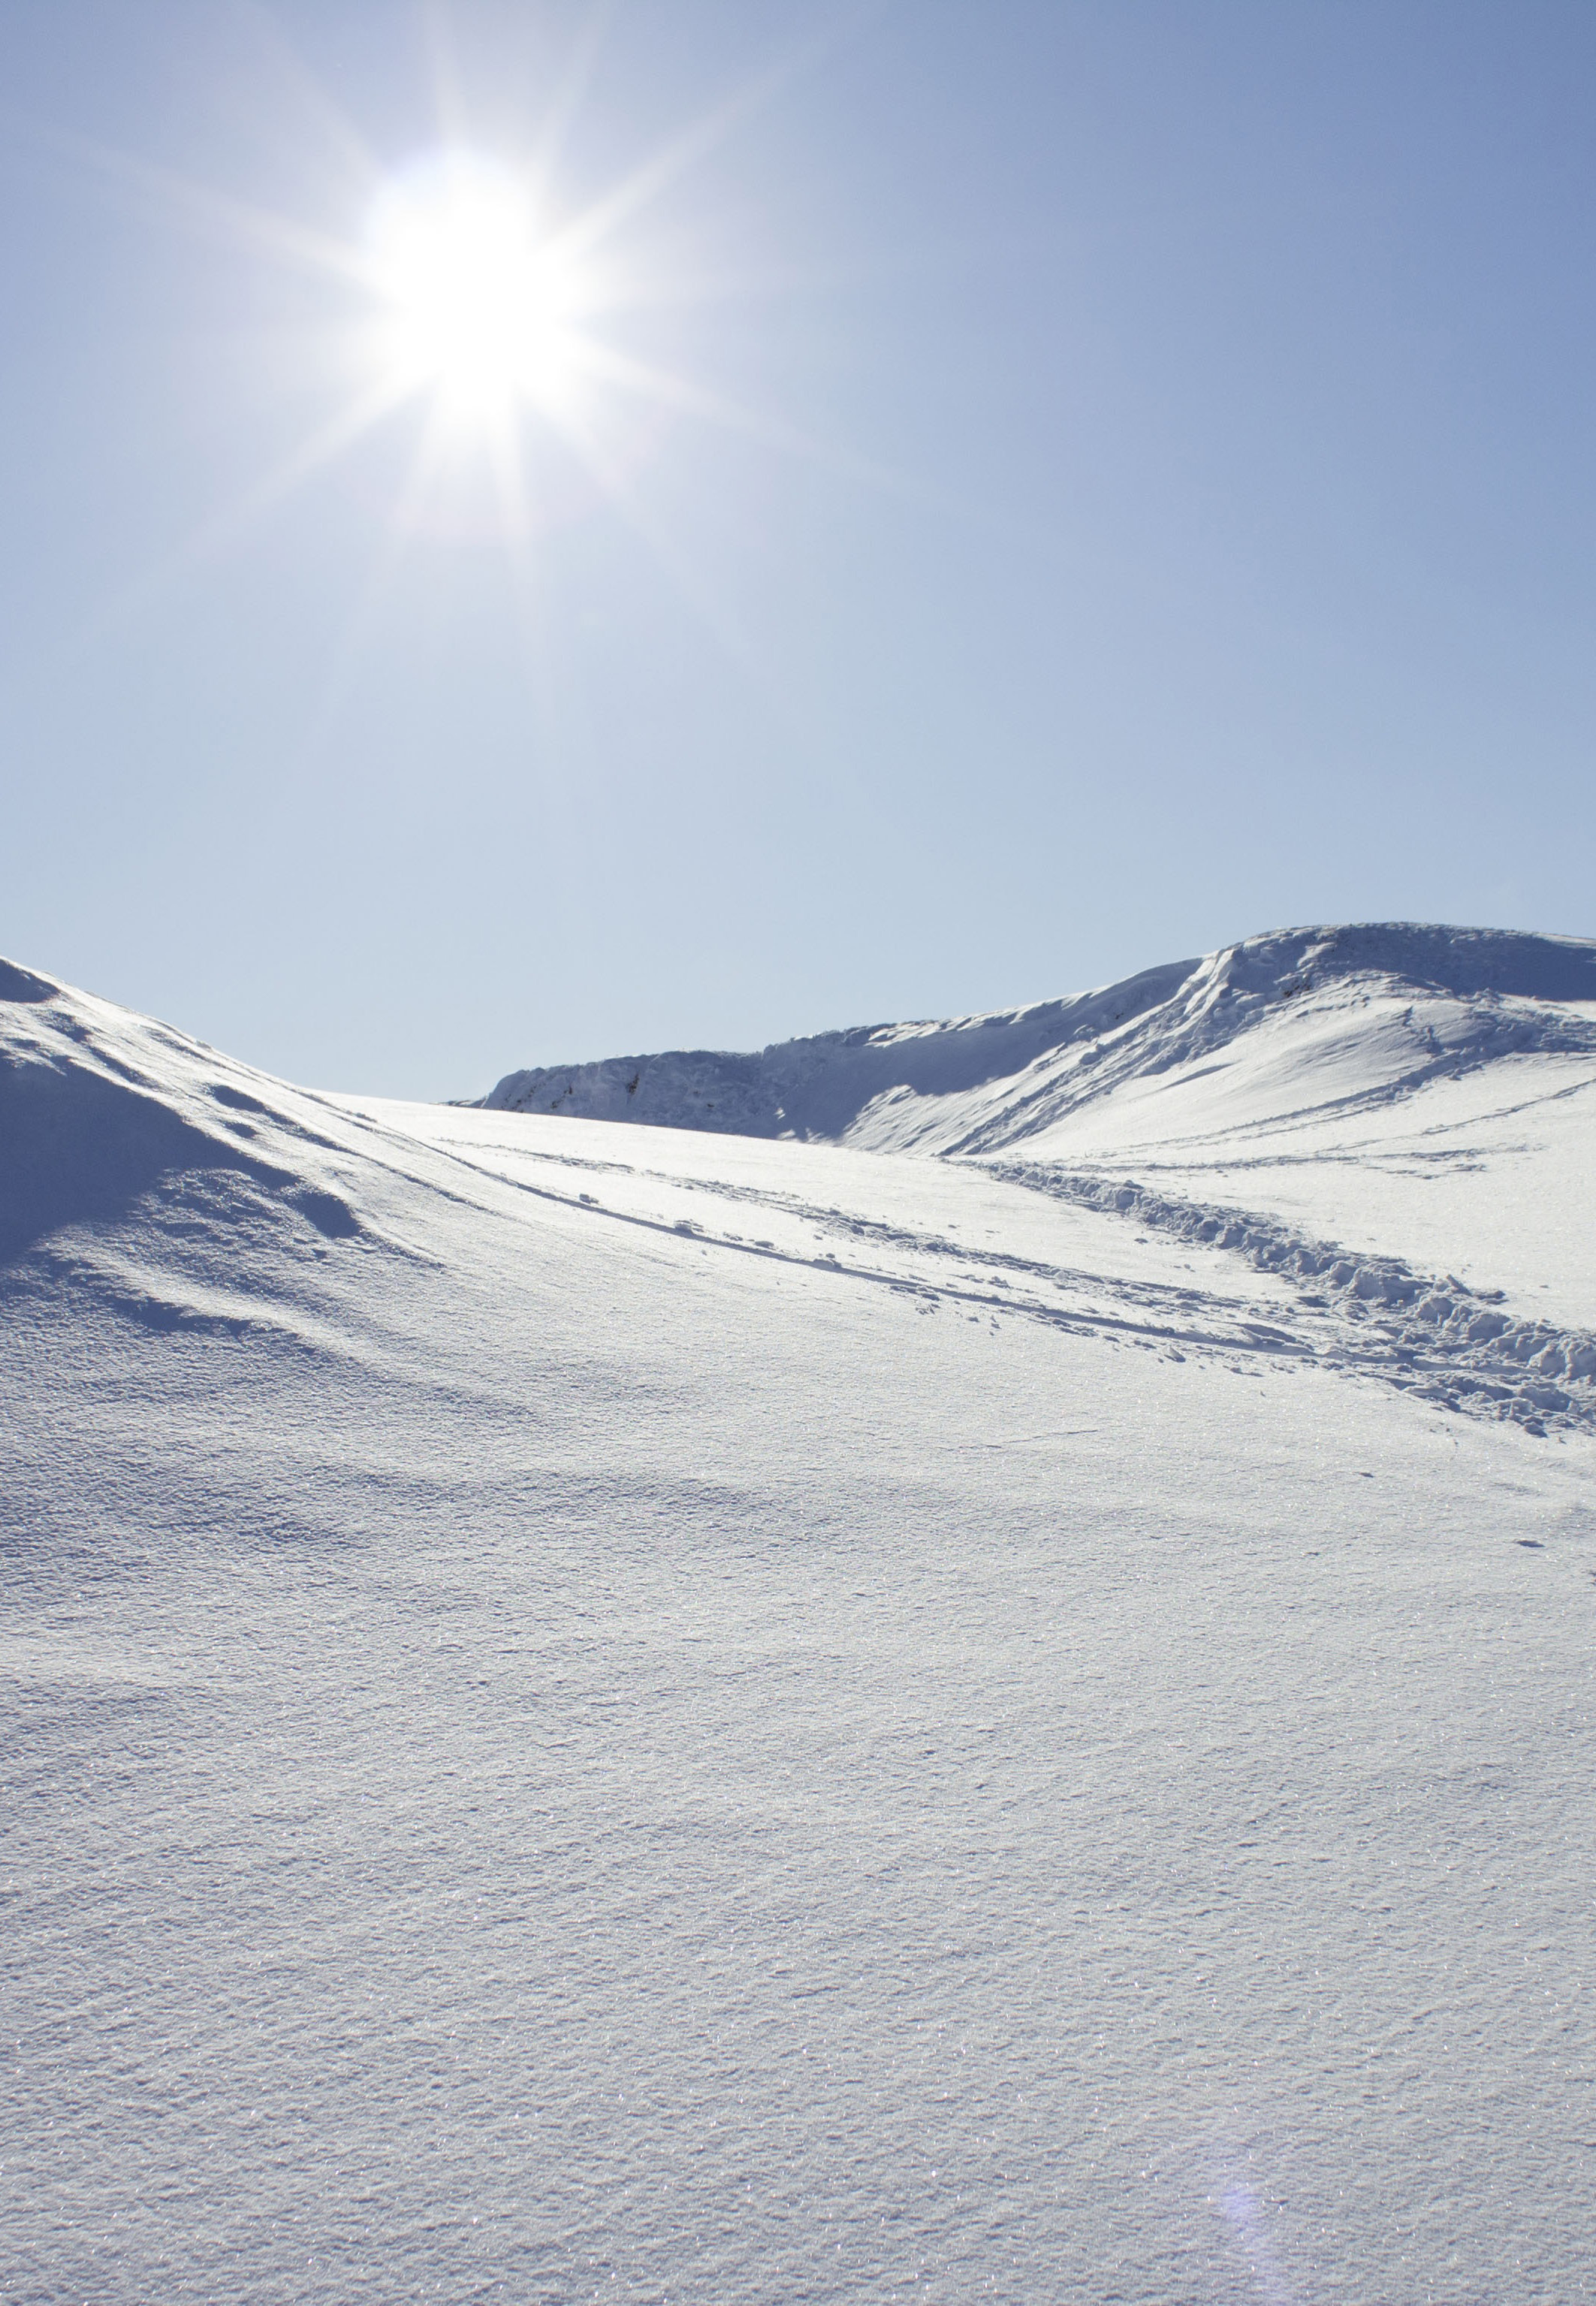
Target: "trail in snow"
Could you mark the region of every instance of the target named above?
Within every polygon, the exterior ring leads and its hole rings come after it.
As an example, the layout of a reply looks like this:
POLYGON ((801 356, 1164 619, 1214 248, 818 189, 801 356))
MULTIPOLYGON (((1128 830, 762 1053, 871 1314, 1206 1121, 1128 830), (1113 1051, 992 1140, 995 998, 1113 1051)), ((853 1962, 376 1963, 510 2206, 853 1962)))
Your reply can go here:
POLYGON ((1596 1334, 1513 1318, 1498 1309, 1503 1292, 1476 1292, 1454 1277, 1421 1274, 1397 1258, 1350 1254, 1337 1244, 1314 1241, 1267 1215, 1174 1200, 1137 1184, 1023 1164, 991 1163, 993 1174, 1087 1207, 1113 1211, 1184 1241, 1235 1251, 1259 1270, 1295 1281, 1302 1311, 1322 1311, 1335 1336, 1318 1348, 1327 1364, 1379 1378, 1439 1406, 1512 1420, 1534 1431, 1596 1427, 1596 1334))
MULTIPOLYGON (((1238 1294, 1227 1255, 1209 1259, 1189 1284, 1132 1278, 1115 1269, 1111 1246, 1095 1271, 909 1228, 769 1188, 696 1179, 689 1195, 666 1171, 542 1150, 523 1159, 522 1187, 607 1218, 688 1234, 706 1249, 803 1265, 915 1294, 921 1303, 1036 1320, 1158 1351, 1313 1366, 1387 1383, 1443 1408, 1514 1422, 1534 1432, 1596 1430, 1596 1334, 1511 1318, 1494 1296, 1389 1258, 1352 1255, 1259 1214, 1178 1200, 1132 1183, 1015 1162, 984 1161, 984 1174, 1079 1207, 1134 1222, 1193 1248, 1228 1253, 1285 1287, 1261 1300, 1238 1294), (786 1236, 750 1238, 730 1224, 738 1210, 794 1221, 786 1236), (549 1180, 560 1170, 587 1174, 597 1190, 560 1189, 549 1180)), ((467 1157, 507 1180, 490 1145, 467 1157)))
POLYGON ((508 1076, 484 1102, 487 1109, 614 1118, 711 1132, 828 1138, 853 1147, 984 1159, 992 1174, 1200 1245, 1217 1244, 1295 1288, 1291 1321, 1272 1349, 1395 1385, 1442 1407, 1515 1421, 1534 1432, 1589 1427, 1596 1410, 1596 1233, 1585 1217, 1596 1102, 1596 944, 1512 933, 1379 925, 1276 933, 1064 1002, 939 1025, 862 1029, 734 1057, 683 1053, 508 1076))

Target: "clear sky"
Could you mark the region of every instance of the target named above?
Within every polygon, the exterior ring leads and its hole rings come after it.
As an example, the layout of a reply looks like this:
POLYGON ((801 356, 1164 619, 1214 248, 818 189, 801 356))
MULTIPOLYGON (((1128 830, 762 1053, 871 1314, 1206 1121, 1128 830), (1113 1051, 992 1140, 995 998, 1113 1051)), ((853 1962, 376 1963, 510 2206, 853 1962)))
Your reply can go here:
POLYGON ((616 5, 64 0, 0 8, 0 948, 312 1083, 425 1096, 474 1094, 515 1065, 683 1045, 748 1046, 832 1025, 994 1007, 1055 995, 1285 922, 1399 916, 1596 933, 1596 9, 1532 0, 1183 0, 616 1, 616 5), (536 336, 475 346, 486 382, 439 335, 488 325, 454 243, 426 270, 440 184, 508 201, 536 336))

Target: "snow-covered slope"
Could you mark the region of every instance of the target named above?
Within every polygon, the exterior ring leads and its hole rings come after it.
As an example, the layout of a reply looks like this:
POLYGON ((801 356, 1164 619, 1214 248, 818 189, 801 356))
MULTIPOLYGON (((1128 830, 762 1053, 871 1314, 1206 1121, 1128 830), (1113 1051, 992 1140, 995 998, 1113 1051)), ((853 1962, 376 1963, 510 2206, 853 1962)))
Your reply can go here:
POLYGON ((1413 1285, 1452 1276, 1532 1325, 1589 1327, 1596 1306, 1596 1228, 1585 1217, 1596 1104, 1596 941, 1396 924, 1278 932, 1071 999, 995 1016, 824 1035, 745 1056, 682 1052, 507 1076, 484 1107, 805 1138, 973 1158, 1016 1155, 1098 1200, 1105 1183, 1135 1185, 1139 1221, 1226 1229, 1242 1223, 1326 1271, 1344 1259, 1409 1268, 1413 1285))
MULTIPOLYGON (((0 2302, 523 2300, 1294 2302, 1573 2300, 1591 2294, 1589 1940, 1596 1817, 1588 1754, 1596 1627, 1596 1307, 1576 1281, 1535 1321, 1541 1201, 1584 1253, 1590 947, 1550 944, 1569 978, 1392 993, 1390 973, 1328 972, 1250 1025, 1053 1115, 1142 1115, 1135 1141, 1022 1134, 1016 1075, 1071 1046, 1019 1019, 950 1029, 966 1071, 849 1088, 857 1117, 894 1086, 925 1103, 987 1093, 1017 1132, 952 1159, 824 1142, 313 1096, 23 969, 0 974, 0 1710, 7 1904, 0 2100, 0 2302), (1421 1237, 1413 1145, 1446 1153, 1433 1243, 1471 1234, 1469 1179, 1504 1206, 1472 1277, 1421 1237), (1430 1003, 1452 1004, 1472 1056, 1398 1094, 1430 1003), (1309 1267, 1335 1193, 1359 1251, 1309 1267)), ((1225 1012, 1183 969, 1097 1030, 1198 1035, 1225 1012)))
POLYGON ((774 1136, 832 1139, 876 1149, 972 1154, 1027 1143, 1055 1152, 1079 1140, 1132 1142, 1182 1127, 1200 1082, 1199 1125, 1251 1129, 1366 1109, 1520 1053, 1596 1057, 1596 941, 1396 924, 1278 932, 1071 998, 999 1014, 824 1034, 748 1055, 681 1051, 510 1073, 482 1101, 486 1107, 774 1136))

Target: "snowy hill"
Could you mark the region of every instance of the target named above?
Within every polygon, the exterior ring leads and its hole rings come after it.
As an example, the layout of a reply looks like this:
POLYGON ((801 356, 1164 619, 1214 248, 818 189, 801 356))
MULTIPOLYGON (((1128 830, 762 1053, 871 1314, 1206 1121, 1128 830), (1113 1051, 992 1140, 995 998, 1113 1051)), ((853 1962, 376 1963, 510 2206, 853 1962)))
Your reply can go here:
POLYGON ((1596 1311, 1596 1230, 1585 1217, 1596 1107, 1596 941, 1391 923, 1277 932, 1068 999, 995 1015, 832 1033, 744 1055, 680 1052, 510 1074, 482 1102, 485 1109, 838 1141, 853 1147, 985 1158, 1022 1153, 1003 1173, 1193 1238, 1228 1236, 1275 1268, 1286 1259, 1317 1288, 1327 1274, 1347 1304, 1430 1305, 1430 1320, 1396 1324, 1395 1351, 1429 1347, 1438 1323, 1473 1329, 1516 1319, 1523 1362, 1585 1371, 1583 1344, 1557 1346, 1553 1332, 1589 1328, 1596 1311), (1512 1312, 1482 1312, 1475 1291, 1512 1312))
POLYGON ((930 1023, 860 1028, 774 1046, 751 1055, 678 1051, 510 1073, 482 1101, 485 1108, 840 1141, 880 1149, 976 1154, 1037 1140, 1056 1149, 1072 1141, 1071 1124, 1139 1086, 1182 1108, 1193 1085, 1223 1069, 1230 1078, 1199 1101, 1246 1123, 1370 1106, 1518 1053, 1596 1053, 1596 941, 1397 924, 1287 931, 1253 938, 1199 961, 1175 961, 1105 988, 1017 1011, 930 1023))
POLYGON ((1294 932, 1009 1017, 829 1036, 752 1058, 660 1058, 555 1075, 525 1111, 316 1096, 25 969, 0 967, 0 1748, 6 1757, 6 2052, 0 2071, 0 2301, 531 2299, 1166 2302, 1577 2299, 1596 2288, 1589 2223, 1592 1792, 1588 1747, 1596 1624, 1596 945, 1472 931, 1294 932))

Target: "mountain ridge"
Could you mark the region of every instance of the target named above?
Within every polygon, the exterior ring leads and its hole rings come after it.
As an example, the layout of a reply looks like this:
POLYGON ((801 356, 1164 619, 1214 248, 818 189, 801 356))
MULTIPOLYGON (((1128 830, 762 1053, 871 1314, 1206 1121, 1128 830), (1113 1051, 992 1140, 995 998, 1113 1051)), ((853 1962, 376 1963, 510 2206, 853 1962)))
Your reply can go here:
POLYGON ((997 1150, 1037 1134, 1131 1083, 1171 1076, 1208 1058, 1222 1062, 1262 1022, 1312 1021, 1321 1046, 1351 1006, 1383 1007, 1386 1046, 1360 1091, 1387 1097, 1517 1052, 1596 1049, 1596 940, 1434 924, 1361 923, 1272 931, 1062 999, 947 1020, 854 1027, 767 1046, 758 1052, 668 1051, 512 1072, 474 1105, 487 1110, 534 1112, 755 1136, 827 1139, 875 1148, 965 1154, 997 1150))

